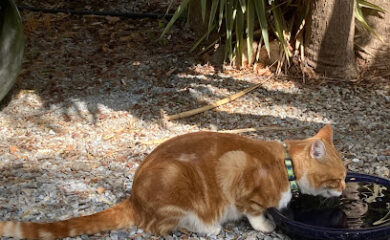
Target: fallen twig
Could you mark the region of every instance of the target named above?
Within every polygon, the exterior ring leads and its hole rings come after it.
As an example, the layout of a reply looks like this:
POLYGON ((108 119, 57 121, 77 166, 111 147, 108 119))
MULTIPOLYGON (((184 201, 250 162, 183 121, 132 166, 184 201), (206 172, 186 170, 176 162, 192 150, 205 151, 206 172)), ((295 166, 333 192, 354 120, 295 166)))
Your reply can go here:
POLYGON ((258 83, 258 84, 239 92, 222 99, 215 102, 206 106, 183 112, 173 115, 167 116, 167 120, 173 120, 187 117, 195 115, 201 113, 232 101, 242 96, 259 87, 262 83, 258 83))

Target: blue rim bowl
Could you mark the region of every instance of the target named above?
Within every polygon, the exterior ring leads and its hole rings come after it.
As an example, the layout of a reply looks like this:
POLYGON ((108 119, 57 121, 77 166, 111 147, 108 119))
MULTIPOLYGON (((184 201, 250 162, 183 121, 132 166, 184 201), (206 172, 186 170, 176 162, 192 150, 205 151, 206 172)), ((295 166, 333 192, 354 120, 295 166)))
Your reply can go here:
MULTIPOLYGON (((289 219, 276 209, 272 207, 269 212, 280 229, 294 239, 311 239, 326 240, 330 239, 335 240, 390 240, 390 225, 359 229, 346 229, 322 227, 310 225, 289 219)), ((366 182, 375 183, 389 187, 390 187, 390 180, 370 175, 348 172, 346 179, 347 182, 366 182)))

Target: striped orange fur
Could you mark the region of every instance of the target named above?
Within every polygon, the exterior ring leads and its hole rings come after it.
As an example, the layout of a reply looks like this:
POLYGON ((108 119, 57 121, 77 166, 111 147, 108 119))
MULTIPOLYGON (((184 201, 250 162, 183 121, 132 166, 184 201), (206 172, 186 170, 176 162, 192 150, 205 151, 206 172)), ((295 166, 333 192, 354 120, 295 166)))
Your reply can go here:
MULTIPOLYGON (((156 148, 139 167, 135 175, 131 196, 126 200, 104 211, 91 215, 50 223, 16 222, 0 222, 0 235, 31 239, 55 239, 116 229, 128 228, 134 225, 153 233, 163 235, 177 229, 184 229, 190 231, 215 234, 219 233, 224 222, 246 217, 254 229, 265 232, 273 232, 275 224, 264 216, 264 210, 271 207, 284 208, 291 199, 291 192, 284 163, 285 150, 282 144, 278 142, 255 140, 237 135, 208 132, 186 134, 170 139, 156 148)), ((344 180, 346 172, 344 165, 332 143, 332 128, 328 124, 313 137, 302 140, 287 140, 286 144, 294 165, 294 171, 301 192, 328 197, 340 195, 345 186, 344 180)))

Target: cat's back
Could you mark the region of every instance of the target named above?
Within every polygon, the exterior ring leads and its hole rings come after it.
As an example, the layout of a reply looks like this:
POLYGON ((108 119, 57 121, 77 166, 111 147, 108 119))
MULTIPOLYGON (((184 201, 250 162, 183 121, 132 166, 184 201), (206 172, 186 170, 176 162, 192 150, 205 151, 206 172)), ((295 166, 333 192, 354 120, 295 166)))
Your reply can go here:
POLYGON ((262 155, 265 153, 270 153, 274 150, 275 142, 269 142, 257 140, 235 134, 226 133, 210 132, 203 131, 205 132, 198 132, 181 135, 168 140, 160 145, 150 153, 144 161, 143 166, 149 162, 156 162, 175 161, 194 164, 207 164, 211 168, 212 163, 219 160, 221 156, 229 152, 236 151, 241 151, 250 155, 262 155))
POLYGON ((181 154, 196 154, 200 157, 207 155, 217 157, 222 154, 228 151, 247 148, 250 145, 256 144, 256 141, 251 139, 234 134, 202 131, 204 132, 198 132, 190 133, 174 137, 159 145, 147 158, 163 157, 167 157, 171 155, 176 158, 181 154))

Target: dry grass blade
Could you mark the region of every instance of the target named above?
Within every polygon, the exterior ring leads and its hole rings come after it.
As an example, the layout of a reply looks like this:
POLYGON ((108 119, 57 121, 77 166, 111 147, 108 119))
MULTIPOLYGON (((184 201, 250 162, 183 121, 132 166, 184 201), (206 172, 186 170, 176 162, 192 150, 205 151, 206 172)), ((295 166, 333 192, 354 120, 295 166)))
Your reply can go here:
POLYGON ((189 4, 189 0, 184 0, 179 6, 175 12, 173 16, 164 29, 162 33, 159 38, 160 39, 169 31, 172 26, 181 15, 186 8, 187 8, 189 4))
POLYGON ((192 116, 201 113, 232 101, 246 94, 259 87, 262 83, 258 83, 258 84, 239 92, 217 101, 211 104, 195 109, 183 112, 178 114, 167 116, 167 120, 174 120, 178 119, 192 116))
POLYGON ((150 145, 160 144, 168 140, 169 139, 171 138, 168 137, 166 138, 157 139, 153 140, 145 141, 140 141, 141 144, 150 145))

